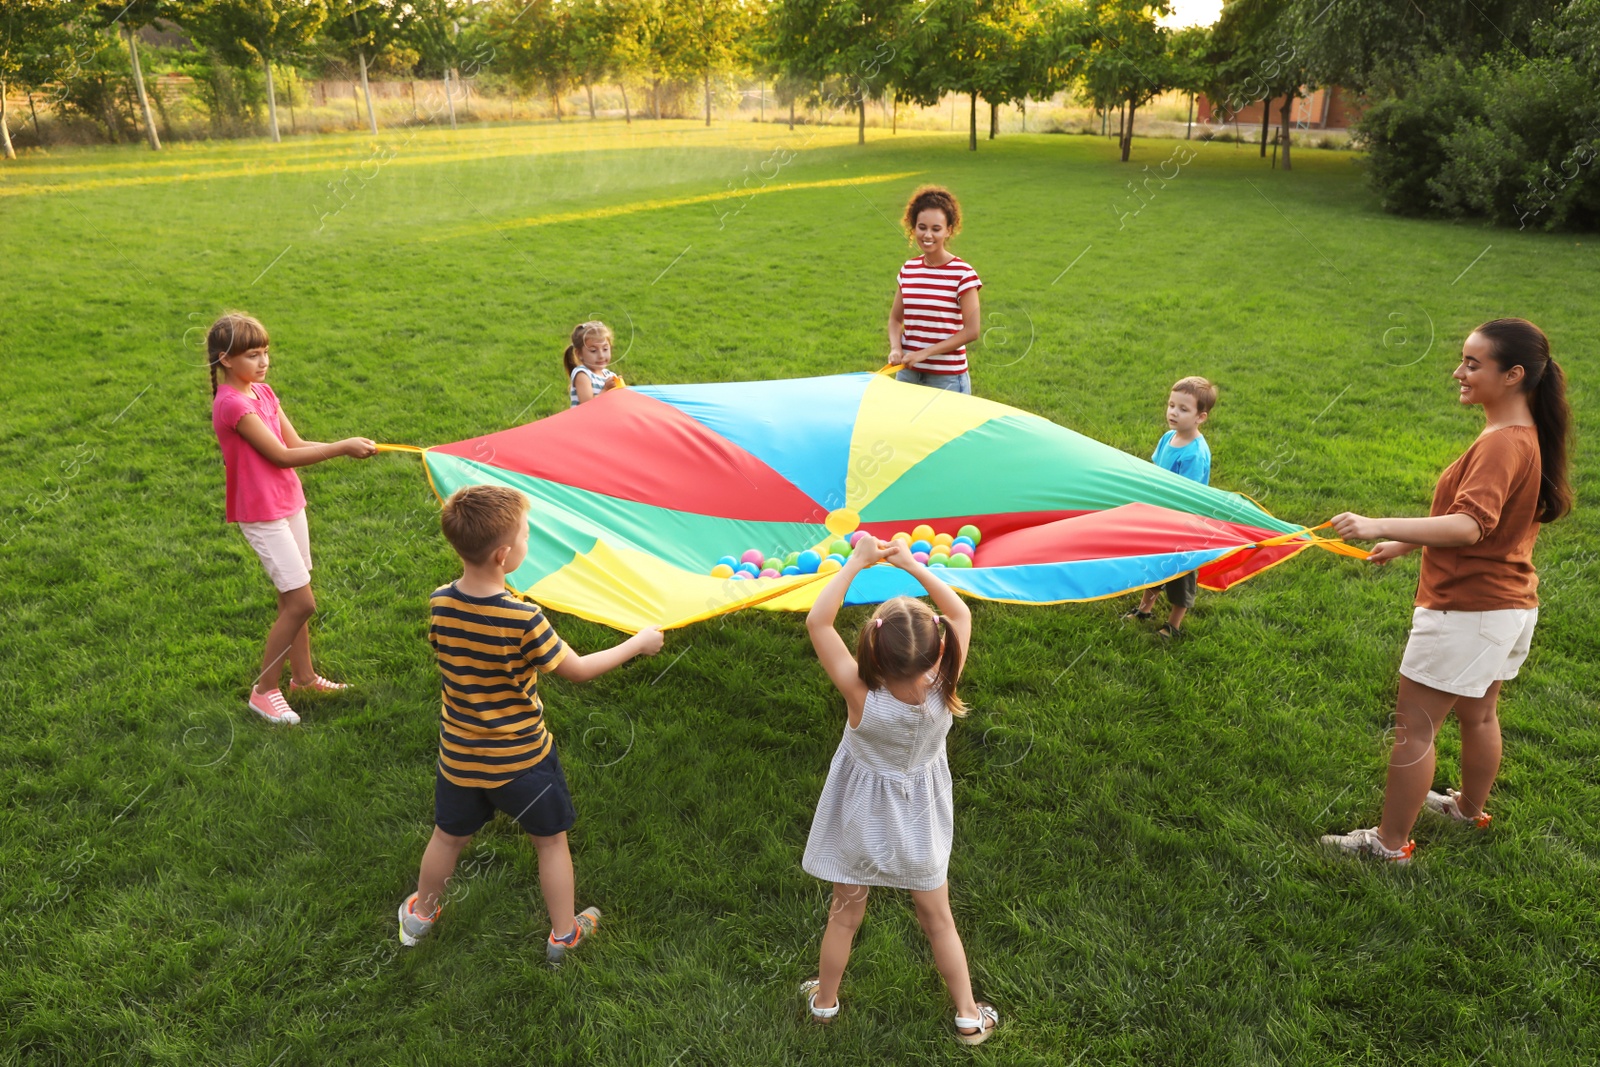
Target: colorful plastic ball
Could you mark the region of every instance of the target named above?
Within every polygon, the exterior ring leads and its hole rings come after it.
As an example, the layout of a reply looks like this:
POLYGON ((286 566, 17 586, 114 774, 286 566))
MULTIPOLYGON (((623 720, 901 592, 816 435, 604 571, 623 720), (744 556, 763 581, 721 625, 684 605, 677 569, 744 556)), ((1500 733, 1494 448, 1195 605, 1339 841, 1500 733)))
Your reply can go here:
POLYGON ((809 574, 818 572, 822 557, 815 551, 807 550, 799 553, 796 563, 801 573, 809 574))
POLYGON ((952 546, 951 551, 952 557, 959 555, 970 558, 975 555, 975 551, 973 547, 969 545, 958 542, 952 546))
POLYGON ((949 559, 948 567, 956 569, 963 569, 970 568, 974 565, 971 556, 967 555, 952 555, 949 559))
POLYGON ((769 557, 762 561, 761 568, 763 571, 768 570, 781 571, 785 563, 781 557, 769 557))
POLYGON ((719 578, 727 578, 734 574, 734 568, 727 564, 723 563, 719 563, 711 569, 711 576, 719 578))
POLYGON ((784 567, 780 575, 785 577, 799 575, 801 572, 798 566, 791 565, 784 567))
POLYGON ((853 547, 848 540, 842 538, 832 542, 829 546, 829 555, 837 555, 846 558, 848 557, 853 547))
POLYGON ((758 565, 748 561, 740 564, 736 571, 743 573, 750 577, 754 577, 759 575, 760 569, 758 565))
POLYGON ((958 531, 958 537, 965 537, 970 539, 974 546, 981 542, 981 534, 978 528, 974 525, 970 524, 965 524, 958 531))
POLYGON ((784 558, 784 565, 787 567, 796 565, 801 552, 797 550, 788 553, 784 558))
POLYGON ((912 530, 912 536, 914 540, 922 540, 931 541, 935 533, 932 527, 926 524, 919 524, 912 530))
POLYGON ((742 570, 733 571, 732 578, 734 580, 748 580, 751 576, 742 570))
POLYGON ((970 548, 975 548, 977 543, 970 538, 965 536, 961 536, 954 539, 951 546, 952 550, 956 545, 964 545, 970 548))
POLYGON ((741 561, 730 555, 725 555, 717 561, 717 565, 724 565, 731 569, 736 567, 741 561))
POLYGON ((741 557, 741 562, 755 564, 759 566, 765 559, 764 553, 758 549, 751 549, 744 552, 741 557))
POLYGON ((936 546, 929 554, 930 561, 947 561, 950 557, 951 553, 942 546, 936 546))
POLYGON ((781 576, 781 571, 770 567, 762 570, 759 576, 762 578, 775 578, 781 576))
POLYGON ((930 559, 929 555, 925 552, 919 551, 913 551, 912 557, 916 562, 924 564, 928 563, 930 559))
POLYGON ((912 542, 910 546, 913 553, 921 553, 925 555, 931 551, 932 546, 930 542, 924 539, 920 539, 912 542))
POLYGON ((836 572, 842 568, 842 564, 838 562, 836 557, 831 556, 821 561, 816 573, 823 574, 828 574, 836 572))
POLYGON ((903 532, 898 532, 891 537, 891 541, 901 541, 909 545, 913 538, 909 533, 902 531, 903 532))
POLYGON ((858 529, 850 534, 847 539, 848 543, 852 548, 864 537, 868 536, 866 531, 858 529))
POLYGON ((948 556, 932 559, 928 565, 930 569, 947 569, 947 562, 948 556))
POLYGON ((938 533, 933 537, 932 542, 935 547, 944 546, 949 546, 954 540, 953 536, 947 533, 938 533))
POLYGON ((849 557, 843 554, 831 553, 825 558, 824 563, 828 560, 834 560, 842 567, 849 557))

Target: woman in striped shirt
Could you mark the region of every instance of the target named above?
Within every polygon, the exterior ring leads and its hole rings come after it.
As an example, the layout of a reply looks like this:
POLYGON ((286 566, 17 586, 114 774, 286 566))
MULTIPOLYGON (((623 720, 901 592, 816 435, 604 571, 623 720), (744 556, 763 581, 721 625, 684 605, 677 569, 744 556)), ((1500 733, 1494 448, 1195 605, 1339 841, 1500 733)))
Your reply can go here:
POLYGON ((946 243, 960 231, 960 207, 954 195, 940 186, 920 187, 908 202, 903 222, 909 238, 921 253, 904 264, 899 272, 897 290, 888 324, 890 348, 889 363, 901 367, 896 379, 971 394, 971 386, 965 345, 978 338, 980 330, 979 277, 970 265, 946 249, 946 243))

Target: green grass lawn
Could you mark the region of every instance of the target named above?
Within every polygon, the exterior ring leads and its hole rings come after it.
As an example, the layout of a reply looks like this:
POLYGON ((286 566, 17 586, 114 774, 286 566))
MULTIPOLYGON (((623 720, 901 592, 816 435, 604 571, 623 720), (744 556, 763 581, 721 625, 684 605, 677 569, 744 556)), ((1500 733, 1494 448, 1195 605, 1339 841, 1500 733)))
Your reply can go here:
MULTIPOLYGON (((1159 436, 1168 384, 1194 372, 1218 382, 1214 485, 1248 492, 1283 519, 1314 524, 1337 512, 1424 514, 1435 477, 1479 428, 1447 379, 1466 331, 1492 316, 1525 315, 1544 326, 1569 374, 1580 427, 1591 412, 1600 293, 1595 241, 1384 216, 1350 154, 1301 151, 1287 174, 1236 146, 1142 140, 1125 166, 1105 139, 1018 135, 966 151, 962 136, 879 136, 857 148, 853 129, 574 123, 304 141, 66 152, 0 167, 0 662, 0 1062, 230 1064, 1304 1063, 1579 1064, 1600 1050, 1596 551, 1593 436, 1579 439, 1580 510, 1540 536, 1543 612, 1531 659, 1501 705, 1507 752, 1486 837, 1423 818, 1411 869, 1382 869, 1320 855, 1316 835, 1374 823, 1416 559, 1380 569, 1311 552, 1223 595, 1203 593, 1183 644, 1118 621, 1126 600, 1038 609, 979 603, 964 694, 975 709, 950 735, 958 829, 950 882, 978 993, 1001 1007, 1005 1030, 975 1054, 955 1044, 940 982, 905 895, 880 891, 868 911, 833 1027, 809 1026, 794 988, 813 973, 828 895, 798 864, 843 714, 795 616, 750 612, 670 634, 664 654, 581 687, 550 680, 545 699, 581 817, 572 839, 581 901, 605 909, 601 938, 559 974, 542 968, 543 915, 529 845, 502 819, 465 856, 455 901, 430 944, 399 951, 394 922, 430 831, 438 681, 424 638, 428 592, 456 574, 416 457, 333 462, 304 471, 317 562, 315 640, 323 673, 357 683, 353 694, 302 703, 303 726, 273 730, 243 709, 274 599, 253 553, 222 521, 223 472, 210 425, 202 330, 222 308, 245 307, 273 331, 273 382, 303 435, 431 445, 501 429, 566 407, 559 353, 574 322, 599 316, 616 328, 621 372, 641 384, 796 376, 876 368, 903 240, 893 220, 917 182, 951 185, 969 214, 955 247, 982 274, 986 337, 973 353, 975 390, 1145 456, 1159 436)), ((617 641, 614 631, 557 616, 562 635, 584 651, 617 641)), ((1454 727, 1441 737, 1440 783, 1455 780, 1454 727)))

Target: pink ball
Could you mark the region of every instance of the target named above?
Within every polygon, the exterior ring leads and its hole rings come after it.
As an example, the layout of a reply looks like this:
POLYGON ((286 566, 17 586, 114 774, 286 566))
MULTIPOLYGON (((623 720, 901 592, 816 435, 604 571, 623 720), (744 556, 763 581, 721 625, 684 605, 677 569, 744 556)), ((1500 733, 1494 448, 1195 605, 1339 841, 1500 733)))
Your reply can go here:
POLYGON ((759 567, 762 565, 766 557, 762 551, 758 549, 749 549, 741 556, 741 562, 745 562, 754 564, 759 567))
POLYGON ((928 553, 918 551, 912 553, 912 557, 916 562, 926 564, 930 558, 928 553))
POLYGON ((761 571, 760 577, 765 578, 775 578, 781 576, 781 572, 770 568, 761 571))
POLYGON ((866 531, 858 529, 850 534, 847 539, 849 544, 853 547, 863 538, 867 536, 866 531))
POLYGON ((958 554, 968 556, 969 558, 974 556, 974 551, 970 546, 958 543, 951 546, 951 554, 958 554))

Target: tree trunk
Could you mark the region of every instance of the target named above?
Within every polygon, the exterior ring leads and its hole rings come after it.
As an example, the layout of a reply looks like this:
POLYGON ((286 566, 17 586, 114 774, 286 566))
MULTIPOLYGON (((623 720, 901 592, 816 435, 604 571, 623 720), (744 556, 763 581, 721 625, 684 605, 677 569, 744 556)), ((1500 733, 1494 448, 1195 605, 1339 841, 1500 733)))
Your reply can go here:
POLYGON ((1121 146, 1121 160, 1125 162, 1129 161, 1133 136, 1133 127, 1137 106, 1131 99, 1128 103, 1126 128, 1121 146))
POLYGON ((43 144, 42 133, 37 116, 33 97, 30 89, 27 94, 32 121, 35 129, 36 139, 41 145, 43 144))
POLYGON ((791 96, 789 111, 788 127, 790 131, 793 131, 795 124, 795 102, 793 96, 791 96))
POLYGON ((1125 137, 1126 121, 1126 103, 1119 104, 1119 130, 1118 135, 1119 147, 1125 137))
POLYGON ((556 116, 558 122, 563 121, 563 114, 561 106, 561 94, 556 84, 553 81, 550 85, 550 93, 556 116))
POLYGON ((864 145, 865 141, 865 97, 863 93, 858 96, 858 145, 864 145))
POLYGON ((159 151, 161 147, 143 79, 141 65, 132 27, 125 24, 124 31, 127 37, 135 85, 146 131, 147 140, 152 150, 159 151))
POLYGON ((898 94, 896 90, 891 96, 891 129, 892 135, 897 133, 898 105, 898 94))
POLYGON ((444 81, 447 104, 451 127, 453 131, 457 129, 457 120, 453 95, 452 68, 446 68, 444 81))
POLYGON ((4 80, 0 78, 0 151, 3 151, 4 158, 14 160, 16 155, 11 138, 8 123, 8 115, 6 107, 6 96, 7 86, 4 80))
POLYGON ((977 134, 977 92, 970 92, 969 111, 969 150, 976 152, 978 147, 977 134))
POLYGON ((1025 99, 1019 102, 1019 109, 1021 113, 1022 121, 1022 132, 1027 133, 1027 126, 1026 101, 1025 99))
POLYGON ((1266 158, 1267 146, 1267 138, 1270 120, 1270 112, 1271 96, 1263 99, 1263 117, 1260 144, 1260 158, 1266 158))
POLYGON ((1295 93, 1291 92, 1286 97, 1281 109, 1282 168, 1286 171, 1292 169, 1290 151, 1290 119, 1292 104, 1295 98, 1295 93))
POLYGON ((271 60, 263 58, 263 62, 266 79, 266 87, 269 117, 269 127, 271 142, 280 143, 281 139, 276 108, 275 89, 271 60))
POLYGON ((711 124, 711 93, 709 83, 709 67, 703 73, 704 104, 705 106, 705 124, 708 128, 711 124))
POLYGON ((358 47, 356 51, 356 58, 361 61, 361 96, 367 103, 367 128, 371 130, 374 137, 378 136, 378 113, 372 110, 372 87, 367 80, 367 53, 358 47))
POLYGON ((658 76, 653 79, 652 96, 652 106, 654 119, 659 121, 661 117, 660 100, 660 78, 658 76))
POLYGON ((1192 138, 1193 117, 1194 113, 1195 95, 1191 92, 1189 102, 1189 115, 1186 130, 1186 141, 1192 138))
POLYGON ((622 100, 624 104, 625 124, 631 125, 631 113, 628 100, 625 83, 618 81, 619 89, 621 90, 622 100))
POLYGON ((998 132, 998 111, 999 105, 991 100, 989 105, 990 109, 989 124, 989 132, 988 139, 995 139, 998 132))
POLYGON ((586 78, 585 83, 585 87, 587 95, 588 105, 591 120, 596 119, 593 85, 586 78))

